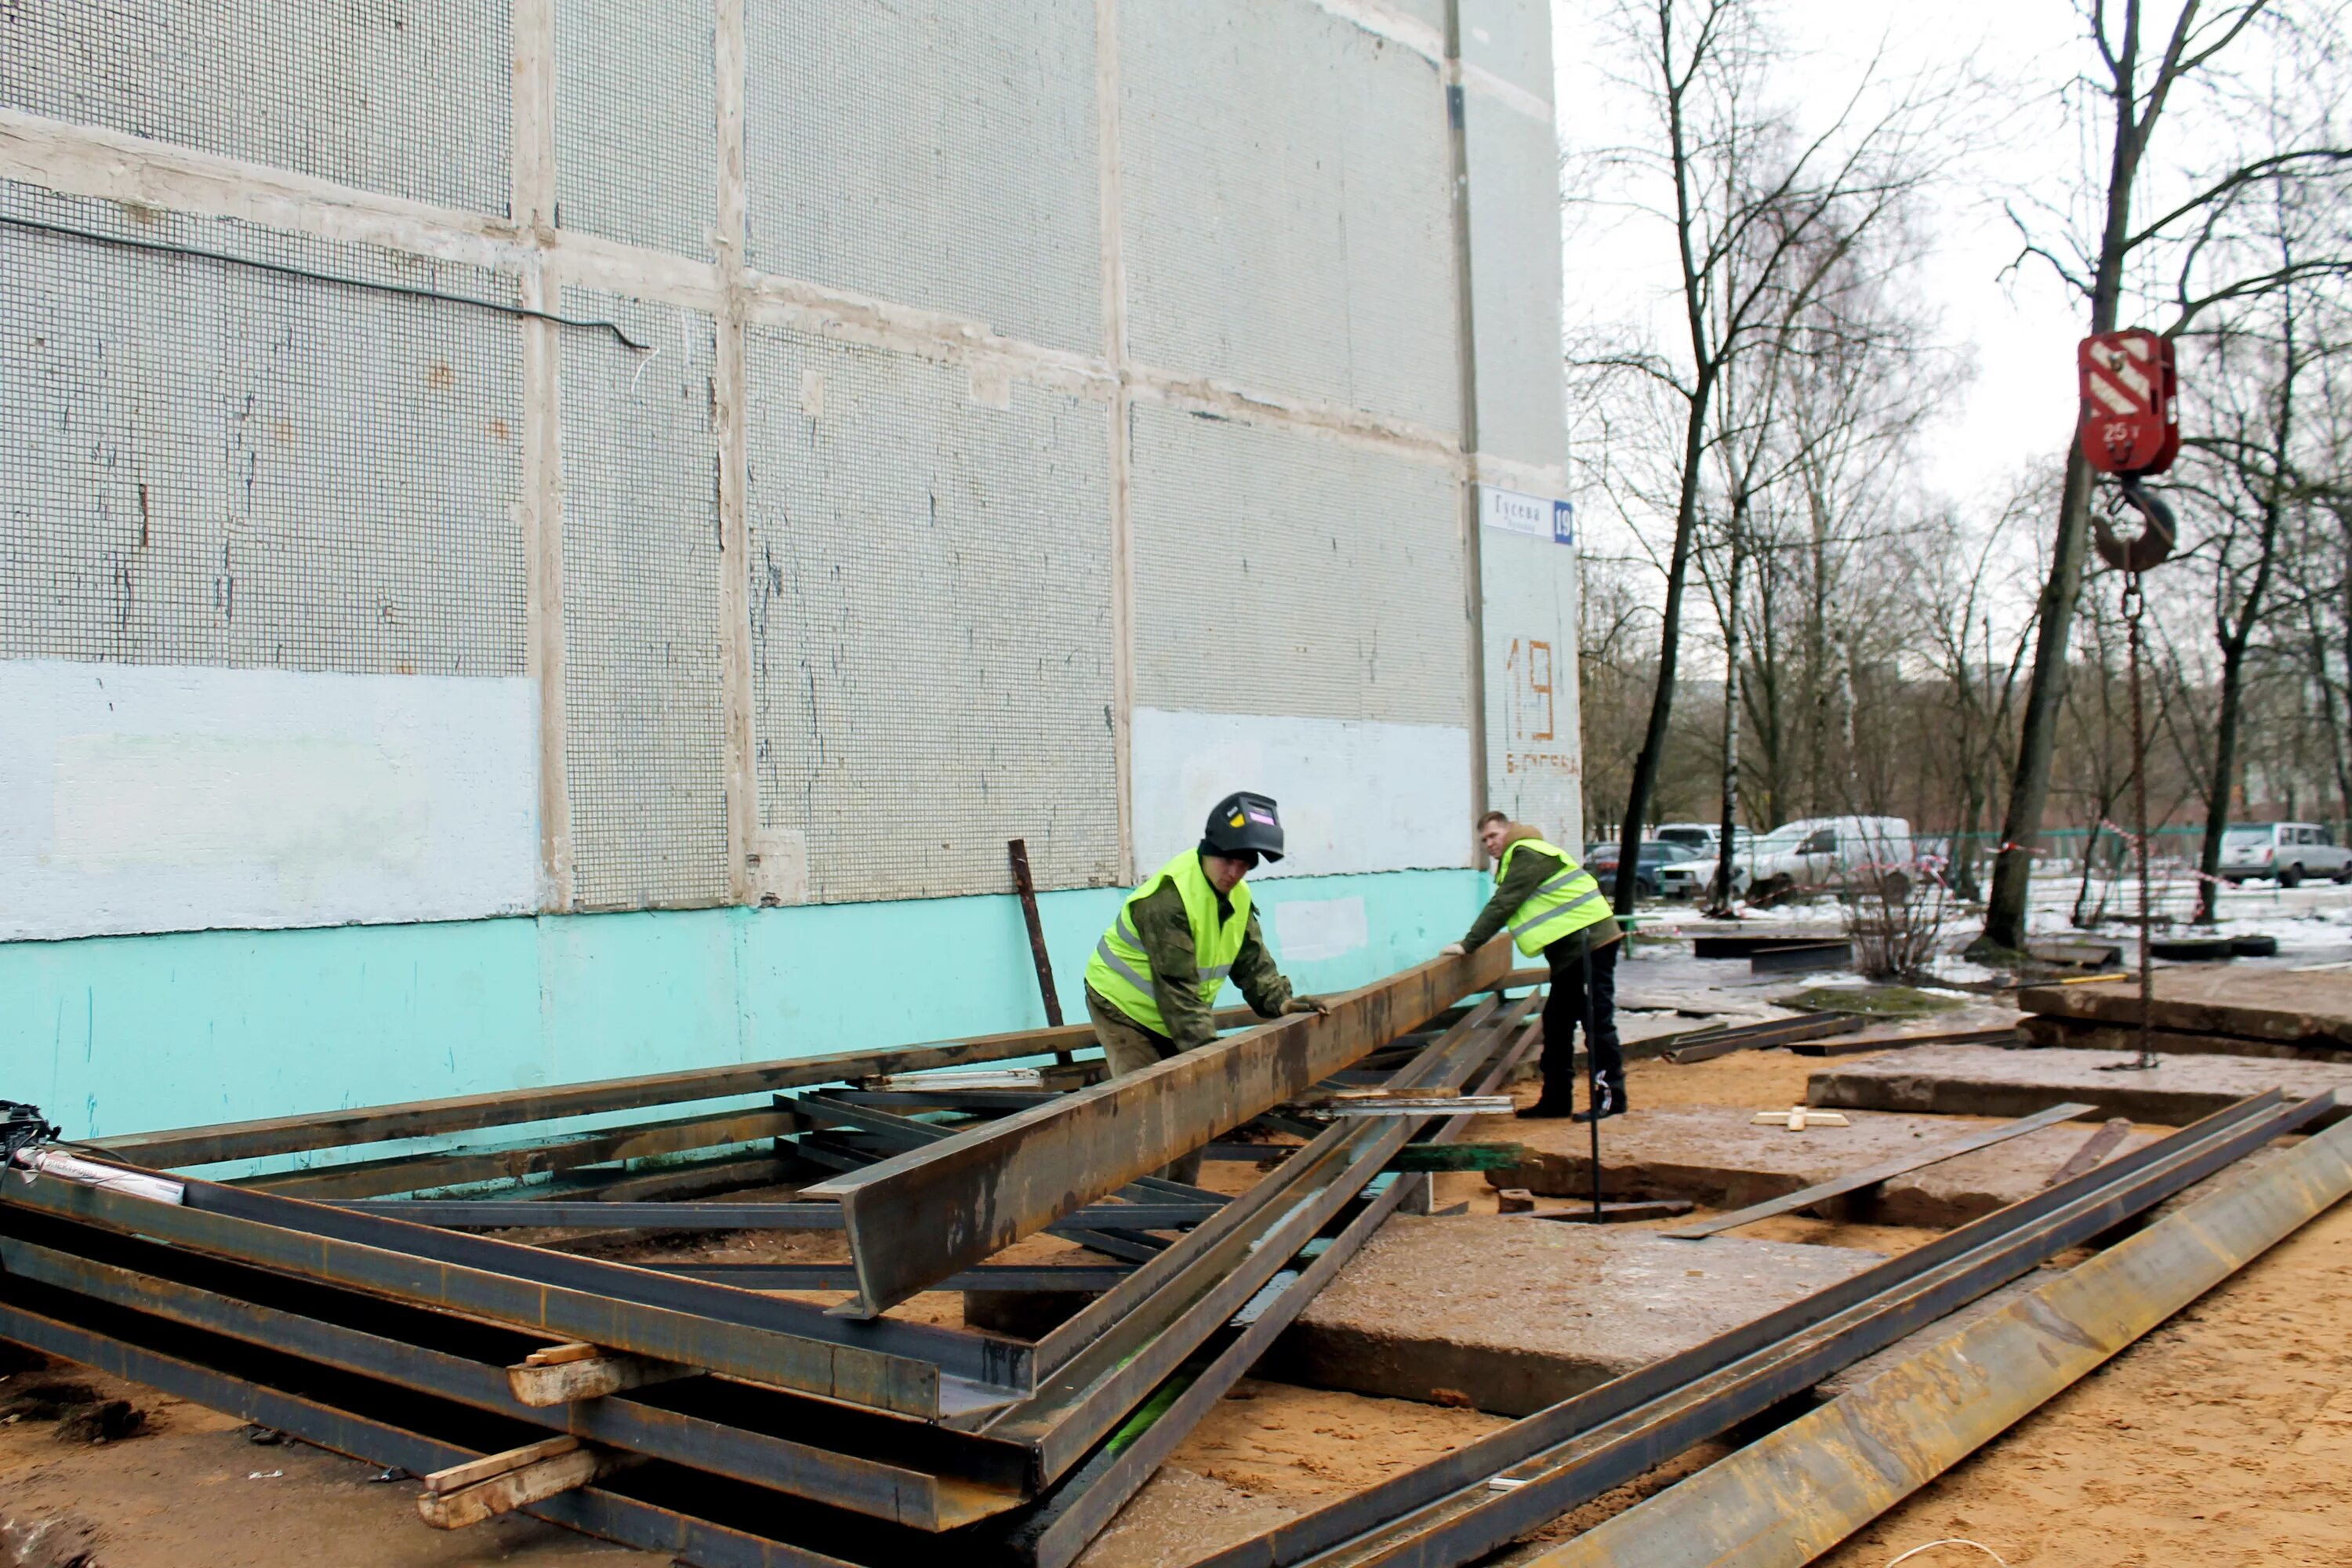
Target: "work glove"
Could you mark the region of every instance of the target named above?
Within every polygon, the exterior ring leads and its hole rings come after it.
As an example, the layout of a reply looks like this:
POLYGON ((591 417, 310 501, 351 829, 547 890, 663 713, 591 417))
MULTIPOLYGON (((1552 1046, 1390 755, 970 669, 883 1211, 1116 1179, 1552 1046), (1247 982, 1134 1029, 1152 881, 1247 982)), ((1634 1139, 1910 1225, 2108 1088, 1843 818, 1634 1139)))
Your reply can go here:
POLYGON ((1329 1011, 1328 1005, 1318 998, 1302 995, 1294 995, 1284 1003, 1281 1011, 1284 1016, 1296 1015, 1328 1016, 1329 1011))
POLYGON ((1441 950, 1439 957, 1454 958, 1466 956, 1466 949, 1462 942, 1457 942, 1448 944, 1441 950))

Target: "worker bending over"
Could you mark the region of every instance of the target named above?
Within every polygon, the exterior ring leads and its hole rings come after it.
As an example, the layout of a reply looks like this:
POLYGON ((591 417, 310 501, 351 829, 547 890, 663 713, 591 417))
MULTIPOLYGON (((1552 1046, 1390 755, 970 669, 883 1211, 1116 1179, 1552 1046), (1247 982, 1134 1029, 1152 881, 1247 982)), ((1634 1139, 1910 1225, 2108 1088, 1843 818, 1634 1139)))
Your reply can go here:
POLYGON ((1626 1109, 1623 1063, 1614 1016, 1614 970, 1621 931, 1596 879, 1565 852, 1497 811, 1489 811, 1478 823, 1480 841, 1496 862, 1495 891, 1462 941, 1443 950, 1450 956, 1474 952, 1507 926, 1521 954, 1544 956, 1549 970, 1549 988, 1542 1016, 1542 1090, 1538 1102, 1517 1112, 1528 1118, 1568 1117, 1581 1121, 1618 1114, 1626 1109), (1573 1111, 1573 1036, 1579 1024, 1585 1026, 1591 1073, 1591 1109, 1585 1112, 1573 1111))
MULTIPOLYGON (((1244 792, 1227 796, 1210 815, 1201 845, 1178 855, 1129 896, 1086 968, 1086 1001, 1113 1077, 1126 1076, 1214 1040, 1213 1007, 1217 994, 1229 977, 1261 1017, 1327 1011, 1319 1000, 1295 995, 1266 949, 1244 878, 1262 861, 1281 859, 1285 838, 1273 799, 1244 792)), ((1167 1168, 1170 1178, 1191 1184, 1197 1177, 1202 1156, 1196 1151, 1167 1168)))

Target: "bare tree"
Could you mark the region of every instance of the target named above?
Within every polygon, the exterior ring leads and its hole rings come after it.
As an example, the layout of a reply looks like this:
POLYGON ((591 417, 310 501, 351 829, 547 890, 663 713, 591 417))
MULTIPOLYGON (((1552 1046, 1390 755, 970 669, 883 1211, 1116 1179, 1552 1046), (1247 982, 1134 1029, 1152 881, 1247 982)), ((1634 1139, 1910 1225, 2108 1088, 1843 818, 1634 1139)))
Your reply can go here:
POLYGON ((1620 40, 1632 68, 1624 79, 1650 107, 1654 141, 1614 150, 1605 163, 1630 186, 1627 203, 1664 221, 1672 233, 1683 343, 1675 356, 1622 355, 1666 389, 1682 412, 1655 689, 1628 792, 1614 902, 1623 910, 1634 904, 1640 837, 1669 745, 1685 601, 1720 381, 1727 370, 1831 278, 1849 247, 1895 216, 1925 176, 1924 145, 1947 99, 1925 84, 1892 92, 1892 106, 1874 114, 1869 106, 1887 97, 1875 68, 1822 130, 1808 135, 1768 95, 1794 89, 1774 79, 1790 58, 1764 26, 1759 0, 1631 0, 1615 15, 1620 40))
MULTIPOLYGON (((2209 7, 2200 0, 2182 0, 2168 28, 2150 29, 2147 0, 2081 0, 2097 68, 2076 84, 2105 122, 2105 167, 2079 214, 2047 205, 2032 220, 2011 209, 2023 237, 2023 252, 2048 264, 2086 305, 2090 332, 2113 331, 2134 275, 2165 276, 2171 331, 2177 332, 2210 309, 2327 269, 2321 258, 2305 258, 2287 268, 2232 272, 2227 246, 2216 244, 2239 214, 2243 194, 2267 182, 2333 179, 2352 153, 2336 144, 2325 117, 2284 142, 2250 153, 2234 148, 2217 169, 2160 167, 2150 160, 2150 147, 2177 95, 2193 84, 2226 89, 2215 60, 2243 45, 2265 14, 2266 0, 2209 7), (2174 196, 2151 220, 2136 218, 2135 196, 2158 180, 2174 196)), ((2032 841, 2041 832, 2086 545, 2093 472, 2071 440, 2053 552, 2038 608, 2038 642, 2022 712, 2020 742, 1982 945, 2015 951, 2025 938, 2032 841)), ((2267 36, 2281 47, 2294 47, 2293 31, 2283 27, 2267 36)), ((2309 94, 2315 84, 2303 79, 2290 90, 2309 94)), ((2332 109, 2332 93, 2323 86, 2315 96, 2332 109)))

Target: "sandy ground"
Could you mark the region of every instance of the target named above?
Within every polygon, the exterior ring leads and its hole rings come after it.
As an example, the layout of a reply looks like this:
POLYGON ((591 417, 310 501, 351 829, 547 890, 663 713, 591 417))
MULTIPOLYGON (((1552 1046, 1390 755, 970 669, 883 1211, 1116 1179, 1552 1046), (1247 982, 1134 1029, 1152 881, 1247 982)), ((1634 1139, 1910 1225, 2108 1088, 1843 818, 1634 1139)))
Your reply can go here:
MULTIPOLYGON (((2352 1207, 2325 1216, 1969 1461, 1823 1559, 1837 1568, 1880 1568, 1908 1548, 1952 1535, 1982 1542, 2011 1564, 2112 1564, 2118 1568, 2352 1563, 2352 1207)), ((0 1520, 66 1519, 89 1525, 103 1568, 327 1563, 366 1568, 446 1568, 486 1563, 664 1563, 522 1520, 445 1535, 415 1521, 413 1480, 374 1481, 371 1468, 299 1445, 253 1446, 236 1422, 148 1391, 92 1379, 151 1412, 146 1432, 111 1445, 60 1447, 44 1421, 0 1425, 0 1520)), ((1144 1568, 1183 1562, 1323 1505, 1498 1427, 1502 1419, 1476 1412, 1251 1381, 1223 1402, 1084 1559, 1085 1568, 1144 1568)), ((1635 1104, 1780 1108, 1799 1102, 1820 1059, 1775 1049, 1680 1067, 1655 1060, 1631 1064, 1628 1090, 1635 1104)), ((838 1236, 745 1233, 696 1245, 655 1237, 624 1249, 633 1258, 693 1255, 739 1261, 838 1259, 838 1236)), ((1757 1238, 1900 1252, 1937 1233, 1789 1217, 1753 1226, 1757 1238)), ((1507 1555, 1517 1561, 1665 1487, 1724 1452, 1710 1445, 1574 1513, 1507 1555)), ((1978 1000, 1916 1028, 1971 1027, 2004 1020, 1998 1002, 1978 1000)), ((1626 966, 1662 991, 1684 989, 1691 960, 1626 966)), ((1491 1213, 1495 1196, 1478 1177, 1448 1177, 1444 1196, 1491 1213)), ((900 1310, 932 1321, 960 1321, 961 1299, 933 1294, 900 1310)), ((1993 1561, 1975 1549, 1954 1545, 1909 1559, 1929 1568, 1993 1561)), ((1212 1163, 1210 1184, 1238 1191, 1258 1173, 1246 1163, 1212 1163)), ((1743 1011, 1770 1008, 1767 988, 1738 985, 1724 1002, 1743 1011)), ((1024 1244, 1021 1256, 1066 1250, 1069 1245, 1044 1236, 1024 1244)), ((1507 1141, 1511 1124, 1496 1118, 1472 1136, 1507 1141)), ((0 1383, 0 1399, 41 1374, 0 1383)))

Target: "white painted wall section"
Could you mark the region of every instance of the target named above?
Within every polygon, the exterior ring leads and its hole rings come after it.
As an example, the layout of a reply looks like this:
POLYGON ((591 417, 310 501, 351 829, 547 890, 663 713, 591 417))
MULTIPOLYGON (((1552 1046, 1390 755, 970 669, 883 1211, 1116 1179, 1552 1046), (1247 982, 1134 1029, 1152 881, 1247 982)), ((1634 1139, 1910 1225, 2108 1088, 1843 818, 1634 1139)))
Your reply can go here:
POLYGON ((1197 843, 1209 809, 1234 789, 1259 791, 1277 800, 1288 848, 1284 861, 1255 873, 1257 879, 1467 866, 1473 809, 1468 785, 1468 727, 1136 709, 1132 731, 1133 819, 1139 874, 1147 876, 1176 853, 1197 843))
POLYGON ((537 693, 529 679, 383 676, 40 660, 0 662, 0 940, 184 930, 448 920, 530 911, 537 904, 537 693))
POLYGON ((1268 938, 1278 962, 1292 964, 1339 958, 1366 948, 1370 934, 1365 901, 1360 897, 1324 900, 1306 899, 1271 902, 1265 913, 1268 938))

